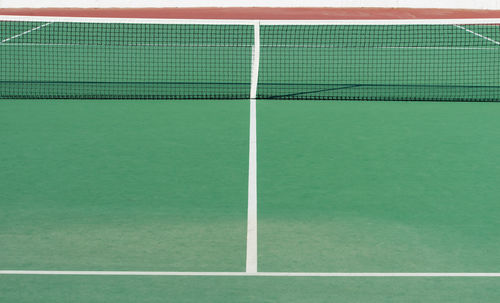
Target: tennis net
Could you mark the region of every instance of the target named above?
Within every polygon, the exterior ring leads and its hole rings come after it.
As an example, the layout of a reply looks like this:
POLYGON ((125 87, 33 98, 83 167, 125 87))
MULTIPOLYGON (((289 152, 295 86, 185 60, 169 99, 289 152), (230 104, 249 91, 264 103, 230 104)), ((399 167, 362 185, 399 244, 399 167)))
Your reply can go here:
POLYGON ((167 99, 247 99, 387 100, 470 101, 500 101, 500 20, 492 19, 426 20, 281 21, 137 19, 122 19, 0 16, 0 98, 100 98, 167 99))

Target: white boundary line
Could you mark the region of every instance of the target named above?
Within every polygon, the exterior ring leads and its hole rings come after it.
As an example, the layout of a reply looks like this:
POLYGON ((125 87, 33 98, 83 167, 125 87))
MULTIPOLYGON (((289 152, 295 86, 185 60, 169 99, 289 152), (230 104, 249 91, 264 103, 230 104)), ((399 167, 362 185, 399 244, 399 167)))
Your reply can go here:
POLYGON ((445 272, 423 273, 383 272, 363 273, 344 273, 340 272, 334 273, 317 273, 295 272, 256 272, 252 273, 246 272, 173 272, 139 271, 57 271, 35 270, 0 270, 0 275, 66 275, 89 276, 253 276, 276 277, 500 277, 500 273, 449 273, 445 272))
MULTIPOLYGON (((136 23, 159 24, 223 24, 246 25, 254 25, 259 20, 213 19, 159 19, 137 18, 111 18, 67 17, 20 16, 11 15, 0 15, 0 21, 22 21, 45 22, 70 22, 93 23, 136 23)), ((395 19, 373 20, 278 20, 261 20, 260 25, 346 25, 350 24, 359 25, 381 25, 386 24, 390 25, 407 24, 423 24, 427 25, 438 24, 500 24, 500 18, 482 18, 478 19, 395 19)))
MULTIPOLYGON (((177 44, 171 43, 173 44, 164 43, 166 44, 154 43, 131 43, 125 44, 116 44, 113 46, 140 46, 138 47, 146 46, 151 47, 149 46, 158 47, 253 47, 253 44, 193 44, 177 44)), ((68 46, 72 47, 83 46, 99 46, 107 44, 77 43, 14 43, 10 44, 5 45, 29 46, 68 46)))
POLYGON ((250 103, 249 148, 249 160, 248 183, 248 202, 247 225, 247 234, 246 271, 248 273, 256 273, 257 271, 258 258, 257 239, 257 145, 256 122, 256 97, 258 80, 260 56, 260 26, 258 21, 254 25, 254 45, 252 48, 252 63, 251 80, 250 103))
POLYGON ((499 45, 500 45, 500 42, 483 35, 480 34, 464 27, 459 25, 453 25, 456 27, 466 31, 479 37, 496 44, 499 45))
POLYGON ((0 44, 4 43, 8 41, 12 40, 24 35, 42 28, 48 25, 52 24, 52 22, 48 22, 48 23, 41 25, 37 27, 35 27, 22 33, 15 35, 9 38, 3 39, 5 40, 0 41, 0 44))

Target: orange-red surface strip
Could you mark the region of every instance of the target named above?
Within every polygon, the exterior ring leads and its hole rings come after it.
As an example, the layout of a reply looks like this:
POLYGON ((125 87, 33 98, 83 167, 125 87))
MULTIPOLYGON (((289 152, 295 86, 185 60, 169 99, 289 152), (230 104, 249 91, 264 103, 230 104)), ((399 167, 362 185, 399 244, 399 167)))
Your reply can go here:
POLYGON ((145 18, 203 19, 250 19, 273 20, 323 20, 362 19, 447 19, 470 18, 500 18, 500 10, 441 9, 388 8, 260 8, 216 8, 204 7, 202 8, 32 8, 0 9, 0 15, 21 15, 44 16, 87 17, 145 18))

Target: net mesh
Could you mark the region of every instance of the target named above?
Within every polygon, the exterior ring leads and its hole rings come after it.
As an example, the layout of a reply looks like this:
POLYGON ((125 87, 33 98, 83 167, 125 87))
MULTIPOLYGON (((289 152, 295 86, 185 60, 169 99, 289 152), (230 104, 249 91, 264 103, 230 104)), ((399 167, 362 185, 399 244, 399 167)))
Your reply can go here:
MULTIPOLYGON (((250 97, 251 77, 255 44, 254 24, 178 24, 11 21, 0 21, 0 98, 80 98, 211 99, 246 99, 250 97)), ((462 24, 386 24, 382 25, 328 24, 306 25, 295 24, 279 25, 260 25, 260 59, 257 88, 257 98, 274 99, 365 100, 490 101, 500 101, 500 24, 462 24)))
POLYGON ((293 25, 291 26, 262 26, 262 46, 258 96, 262 98, 285 99, 335 99, 370 100, 500 100, 500 46, 500 26, 496 25, 348 25, 293 25))
POLYGON ((0 59, 3 71, 0 77, 0 95, 4 97, 37 98, 242 98, 247 98, 250 87, 250 79, 253 37, 253 27, 236 25, 150 24, 15 22, 0 22, 1 41, 0 48, 0 59))

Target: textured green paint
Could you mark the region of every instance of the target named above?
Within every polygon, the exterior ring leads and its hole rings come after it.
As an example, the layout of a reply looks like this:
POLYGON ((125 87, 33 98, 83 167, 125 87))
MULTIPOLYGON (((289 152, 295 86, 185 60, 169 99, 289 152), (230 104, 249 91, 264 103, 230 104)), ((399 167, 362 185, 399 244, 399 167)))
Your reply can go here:
POLYGON ((87 302, 132 302, 274 302, 435 302, 444 303, 467 302, 473 303, 478 302, 492 303, 500 301, 500 279, 496 278, 328 278, 323 277, 307 278, 273 277, 97 277, 45 276, 0 276, 0 302, 32 303, 87 302))
POLYGON ((279 102, 263 101, 258 104, 258 163, 259 271, 335 272, 500 272, 500 157, 500 105, 493 103, 330 102, 279 102))
POLYGON ((240 271, 244 269, 246 222, 248 156, 248 102, 242 101, 170 101, 166 102, 138 101, 69 100, 65 101, 0 101, 0 269, 161 270, 240 271))

